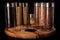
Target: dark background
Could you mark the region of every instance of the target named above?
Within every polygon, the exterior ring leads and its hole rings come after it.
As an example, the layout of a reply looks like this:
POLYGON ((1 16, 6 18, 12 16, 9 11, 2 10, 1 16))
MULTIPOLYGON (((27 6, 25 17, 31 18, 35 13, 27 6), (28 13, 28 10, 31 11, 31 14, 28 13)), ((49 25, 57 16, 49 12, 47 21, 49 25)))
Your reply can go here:
MULTIPOLYGON (((5 2, 0 2, 0 40, 9 40, 9 38, 4 32, 5 26, 6 28, 5 23, 5 15, 4 4, 7 2, 15 2, 11 0, 8 0, 10 1, 5 0, 5 2)), ((32 4, 35 2, 55 2, 55 9, 54 18, 55 16, 54 21, 54 25, 56 29, 57 24, 56 22, 57 16, 56 18, 57 14, 57 13, 56 9, 57 11, 56 2, 52 0, 52 1, 43 0, 45 1, 41 0, 43 1, 37 0, 30 0, 30 2, 27 0, 24 0, 20 1, 14 1, 17 2, 27 2, 31 5, 30 8, 32 8, 32 4)), ((56 33, 51 36, 44 38, 39 39, 41 40, 56 40, 56 33)), ((32 11, 32 9, 29 10, 32 11)), ((58 21, 57 20, 57 22, 58 22, 58 21)), ((11 40, 11 39, 10 38, 10 40, 11 40)))

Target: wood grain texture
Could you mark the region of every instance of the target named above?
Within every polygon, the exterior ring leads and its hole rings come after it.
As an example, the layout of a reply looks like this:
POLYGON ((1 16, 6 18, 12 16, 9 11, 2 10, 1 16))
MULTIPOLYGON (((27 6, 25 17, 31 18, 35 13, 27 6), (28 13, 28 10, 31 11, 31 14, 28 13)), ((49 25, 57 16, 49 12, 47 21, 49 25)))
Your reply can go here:
POLYGON ((6 29, 4 30, 7 35, 11 37, 14 37, 14 38, 31 39, 32 38, 33 39, 34 38, 48 37, 48 36, 51 36, 55 32, 55 28, 52 28, 51 30, 46 30, 46 31, 44 31, 40 29, 35 29, 36 31, 35 32, 28 32, 28 31, 25 31, 26 29, 34 29, 34 28, 31 27, 28 28, 26 27, 21 26, 22 29, 19 29, 20 28, 20 26, 17 26, 17 28, 8 28, 8 30, 6 29), (18 30, 17 30, 18 29, 18 30))

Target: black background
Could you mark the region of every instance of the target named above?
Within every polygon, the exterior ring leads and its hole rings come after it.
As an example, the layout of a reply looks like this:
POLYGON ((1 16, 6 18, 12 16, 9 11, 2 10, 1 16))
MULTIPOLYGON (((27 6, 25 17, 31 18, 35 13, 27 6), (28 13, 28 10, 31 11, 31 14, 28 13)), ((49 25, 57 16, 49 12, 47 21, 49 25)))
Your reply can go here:
MULTIPOLYGON (((4 4, 7 2, 14 2, 11 0, 7 0, 9 1, 5 0, 5 2, 0 2, 0 40, 9 40, 9 38, 4 32, 5 26, 6 28, 5 23, 5 13, 4 10, 5 12, 4 8, 4 4)), ((56 5, 57 6, 56 2, 52 0, 53 1, 41 0, 43 1, 37 0, 33 0, 27 1, 29 0, 21 0, 23 1, 18 0, 20 1, 15 1, 15 2, 23 2, 27 2, 31 5, 30 8, 32 8, 32 3, 37 2, 55 2, 55 11, 54 16, 55 17, 54 20, 55 25, 54 23, 55 28, 57 28, 56 25, 57 27, 56 19, 59 19, 57 18, 57 14, 58 12, 56 11, 57 9, 56 5)), ((40 39, 40 38, 38 39, 43 40, 56 40, 56 33, 52 35, 52 36, 40 39)), ((32 9, 29 10, 32 11, 32 9)), ((58 22, 58 21, 57 20, 57 22, 58 22)), ((11 40, 11 39, 10 38, 10 40, 11 40)))

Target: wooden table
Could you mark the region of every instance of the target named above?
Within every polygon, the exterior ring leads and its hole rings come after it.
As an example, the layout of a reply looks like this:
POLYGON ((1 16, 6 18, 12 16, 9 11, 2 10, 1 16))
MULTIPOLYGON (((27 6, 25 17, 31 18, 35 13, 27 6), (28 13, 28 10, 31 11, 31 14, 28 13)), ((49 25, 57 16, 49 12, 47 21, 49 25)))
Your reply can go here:
POLYGON ((5 30, 4 30, 7 35, 11 37, 17 38, 28 39, 39 38, 43 37, 47 37, 51 35, 55 32, 55 28, 52 28, 52 30, 48 30, 44 31, 40 29, 32 28, 34 27, 28 27, 18 26, 14 28, 7 28, 9 29, 5 28, 5 30), (24 31, 28 29, 29 29, 32 30, 30 29, 34 30, 36 30, 31 32, 32 31, 24 31))

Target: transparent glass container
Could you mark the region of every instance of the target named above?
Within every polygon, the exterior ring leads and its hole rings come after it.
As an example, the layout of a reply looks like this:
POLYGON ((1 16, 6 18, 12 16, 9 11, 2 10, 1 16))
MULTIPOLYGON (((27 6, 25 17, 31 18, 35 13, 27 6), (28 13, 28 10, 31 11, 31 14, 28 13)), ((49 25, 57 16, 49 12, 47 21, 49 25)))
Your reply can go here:
POLYGON ((16 26, 15 22, 16 20, 15 21, 16 17, 15 19, 16 9, 14 3, 7 3, 5 6, 5 18, 6 26, 7 28, 14 27, 16 26))

